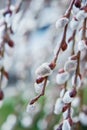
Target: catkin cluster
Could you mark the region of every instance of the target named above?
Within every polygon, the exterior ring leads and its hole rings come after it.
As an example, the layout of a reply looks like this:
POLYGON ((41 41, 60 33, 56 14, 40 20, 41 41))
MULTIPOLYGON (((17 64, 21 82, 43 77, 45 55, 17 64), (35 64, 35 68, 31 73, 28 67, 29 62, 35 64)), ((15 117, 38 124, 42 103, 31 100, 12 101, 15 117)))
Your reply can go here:
POLYGON ((74 127, 73 126, 77 128, 78 124, 80 123, 84 125, 87 125, 87 106, 83 104, 83 90, 87 84, 86 80, 87 76, 87 31, 86 33, 87 28, 86 23, 87 25, 87 2, 83 0, 71 0, 71 2, 68 8, 63 16, 56 21, 56 28, 57 30, 62 29, 63 34, 60 42, 58 42, 58 46, 59 45, 54 54, 54 57, 50 63, 47 62, 42 64, 40 67, 38 67, 35 73, 36 75, 36 80, 34 85, 35 89, 35 92, 39 95, 32 100, 31 100, 27 107, 27 112, 34 110, 35 106, 35 102, 42 96, 45 94, 45 89, 49 82, 48 79, 49 76, 52 75, 55 70, 60 52, 63 53, 68 49, 71 44, 71 54, 68 58, 63 67, 59 69, 57 74, 55 78, 56 80, 56 85, 57 83, 60 87, 61 85, 63 86, 60 92, 60 94, 57 100, 56 101, 54 109, 54 114, 56 114, 58 115, 62 113, 62 117, 59 125, 58 125, 56 130, 70 130, 74 127), (75 114, 75 112, 76 108, 79 108, 77 114, 75 114), (70 34, 70 35, 67 34, 71 33, 70 34))

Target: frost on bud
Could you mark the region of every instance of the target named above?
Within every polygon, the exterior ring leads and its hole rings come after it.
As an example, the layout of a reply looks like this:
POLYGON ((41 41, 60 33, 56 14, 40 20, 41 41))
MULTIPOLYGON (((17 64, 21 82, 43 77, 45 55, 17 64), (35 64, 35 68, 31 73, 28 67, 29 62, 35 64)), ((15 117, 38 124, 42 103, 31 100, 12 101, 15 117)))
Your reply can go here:
POLYGON ((28 104, 26 110, 26 112, 30 113, 34 112, 35 108, 35 104, 30 104, 32 105, 28 104))
POLYGON ((64 66, 64 70, 68 72, 70 72, 76 70, 76 66, 77 66, 76 60, 68 60, 65 64, 64 66))
POLYGON ((0 100, 3 100, 4 96, 4 94, 2 90, 0 88, 0 100))
POLYGON ((81 40, 80 42, 79 40, 78 46, 78 50, 81 51, 85 49, 87 49, 87 41, 83 40, 81 40))
POLYGON ((58 98, 55 105, 54 112, 56 114, 60 114, 62 111, 64 104, 62 100, 62 98, 58 98))
POLYGON ((81 76, 79 75, 77 76, 76 83, 75 82, 75 75, 73 75, 72 78, 72 86, 76 86, 76 87, 78 90, 81 86, 81 76))
POLYGON ((71 103, 73 101, 73 97, 70 96, 70 92, 72 91, 68 91, 64 94, 63 101, 65 103, 71 103))
POLYGON ((68 119, 64 120, 63 123, 62 130, 71 130, 71 127, 69 122, 68 119))
POLYGON ((37 68, 36 72, 35 72, 37 76, 44 77, 51 75, 52 71, 50 67, 49 68, 49 63, 45 63, 43 64, 39 67, 37 68))
POLYGON ((69 78, 69 73, 65 71, 61 72, 57 72, 59 73, 56 75, 56 83, 60 85, 65 83, 69 78))
POLYGON ((58 28, 62 28, 66 26, 65 25, 69 22, 69 19, 67 17, 63 17, 59 19, 56 21, 56 26, 57 30, 58 28))
POLYGON ((83 124, 81 125, 87 126, 87 115, 83 112, 82 111, 79 115, 79 121, 83 124))

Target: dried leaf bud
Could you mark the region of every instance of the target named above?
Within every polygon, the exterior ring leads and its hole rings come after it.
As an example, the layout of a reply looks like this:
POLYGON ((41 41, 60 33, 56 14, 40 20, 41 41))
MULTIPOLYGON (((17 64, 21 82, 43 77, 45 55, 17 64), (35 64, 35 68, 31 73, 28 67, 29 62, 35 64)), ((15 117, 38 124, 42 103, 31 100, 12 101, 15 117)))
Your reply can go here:
POLYGON ((33 105, 28 104, 26 110, 26 112, 30 113, 34 112, 35 108, 35 104, 31 104, 33 105))
POLYGON ((56 83, 60 85, 65 83, 69 78, 69 73, 65 71, 61 73, 58 73, 56 76, 56 83))
POLYGON ((61 47, 62 51, 65 51, 67 48, 67 44, 68 43, 64 42, 61 47))
POLYGON ((71 96, 70 98, 70 92, 72 91, 68 91, 64 94, 63 101, 65 103, 70 103, 74 100, 73 99, 71 96))
POLYGON ((62 98, 58 98, 55 104, 54 113, 56 114, 60 114, 62 111, 64 104, 62 100, 62 98))
POLYGON ((0 88, 0 100, 3 100, 4 96, 4 94, 2 90, 0 88))
POLYGON ((73 75, 72 78, 72 86, 75 86, 75 84, 77 89, 79 89, 81 86, 81 77, 82 76, 78 75, 76 80, 76 85, 75 83, 75 77, 77 76, 73 75))
POLYGON ((75 0, 75 1, 74 5, 78 8, 82 7, 81 6, 81 0, 75 0))
POLYGON ((68 25, 69 19, 67 17, 63 17, 59 19, 56 21, 56 26, 57 30, 59 28, 63 28, 67 23, 68 25))
POLYGON ((71 127, 69 122, 68 119, 64 120, 63 123, 62 130, 71 130, 71 127))
POLYGON ((67 60, 69 61, 65 62, 64 69, 65 71, 70 72, 76 70, 77 65, 76 60, 67 60))
POLYGON ((45 63, 43 64, 39 67, 37 68, 36 72, 35 72, 37 76, 44 77, 51 75, 52 71, 50 67, 49 68, 49 63, 45 63))
POLYGON ((82 111, 79 115, 79 120, 82 125, 87 126, 87 115, 83 112, 82 111))

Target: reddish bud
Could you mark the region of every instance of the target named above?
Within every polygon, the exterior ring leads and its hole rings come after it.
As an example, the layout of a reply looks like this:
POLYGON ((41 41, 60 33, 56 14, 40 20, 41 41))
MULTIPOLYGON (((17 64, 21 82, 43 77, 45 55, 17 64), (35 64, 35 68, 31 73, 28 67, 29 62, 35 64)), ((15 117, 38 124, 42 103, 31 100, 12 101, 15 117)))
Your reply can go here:
POLYGON ((62 112, 64 112, 68 109, 69 105, 65 105, 62 110, 62 112))
POLYGON ((86 39, 85 44, 87 47, 87 41, 86 39))
POLYGON ((81 0, 75 0, 75 1, 74 5, 78 8, 82 7, 81 6, 81 0))
POLYGON ((55 68, 56 64, 57 63, 52 62, 49 66, 51 69, 52 70, 55 68))
POLYGON ((62 125, 64 124, 60 124, 58 128, 56 129, 58 130, 62 130, 62 125))
POLYGON ((43 82, 44 78, 45 77, 41 77, 37 79, 36 80, 37 85, 38 84, 43 82))
POLYGON ((62 51, 65 51, 67 49, 67 45, 66 42, 64 42, 61 47, 62 51))
POLYGON ((70 97, 75 97, 77 93, 76 89, 74 89, 70 92, 69 96, 70 94, 70 97))
POLYGON ((4 97, 4 94, 2 90, 0 90, 0 99, 1 101, 4 97))
POLYGON ((58 73, 60 73, 60 74, 65 72, 63 68, 61 69, 59 69, 58 73))
POLYGON ((12 11, 10 9, 6 9, 4 13, 3 14, 4 16, 8 14, 12 15, 12 11))
POLYGON ((9 40, 8 43, 9 46, 12 47, 14 46, 14 42, 11 40, 9 40))
POLYGON ((71 118, 68 119, 71 126, 73 125, 73 122, 71 118))
POLYGON ((72 55, 71 58, 71 60, 77 60, 77 55, 72 55))

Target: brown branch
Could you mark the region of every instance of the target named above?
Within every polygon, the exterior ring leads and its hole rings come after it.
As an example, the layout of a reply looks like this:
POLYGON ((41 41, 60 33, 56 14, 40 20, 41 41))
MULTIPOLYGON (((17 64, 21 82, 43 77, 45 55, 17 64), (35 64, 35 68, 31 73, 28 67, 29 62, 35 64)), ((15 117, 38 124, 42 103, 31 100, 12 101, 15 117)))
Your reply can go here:
MULTIPOLYGON (((56 55, 51 63, 54 63, 56 66, 56 64, 58 57, 59 53, 64 42, 66 42, 66 36, 68 24, 66 24, 64 28, 64 30, 61 42, 56 54, 56 55)), ((48 77, 49 76, 45 77, 44 84, 43 88, 42 93, 32 100, 30 101, 30 105, 34 104, 40 97, 44 95, 47 81, 48 77)), ((75 0, 72 0, 69 7, 64 16, 66 16, 68 19, 70 16, 70 14, 75 0)), ((53 70, 55 68, 54 66, 53 70)))
POLYGON ((49 77, 46 77, 44 81, 44 84, 41 94, 36 97, 30 101, 30 105, 34 104, 41 96, 44 96, 45 92, 46 85, 47 83, 47 78, 49 77))

